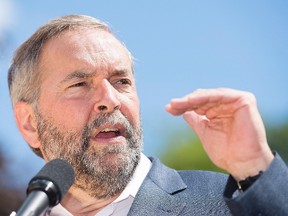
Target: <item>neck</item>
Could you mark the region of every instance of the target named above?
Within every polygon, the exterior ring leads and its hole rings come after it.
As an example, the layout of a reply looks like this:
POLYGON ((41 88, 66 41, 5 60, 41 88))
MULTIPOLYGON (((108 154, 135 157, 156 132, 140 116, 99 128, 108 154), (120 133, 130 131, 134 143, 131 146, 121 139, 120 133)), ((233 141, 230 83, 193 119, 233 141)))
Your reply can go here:
POLYGON ((92 197, 86 192, 80 189, 73 186, 72 186, 69 191, 66 195, 61 202, 61 205, 66 209, 74 216, 90 216, 94 215, 106 206, 113 202, 121 193, 121 192, 110 198, 104 199, 99 199, 92 197))

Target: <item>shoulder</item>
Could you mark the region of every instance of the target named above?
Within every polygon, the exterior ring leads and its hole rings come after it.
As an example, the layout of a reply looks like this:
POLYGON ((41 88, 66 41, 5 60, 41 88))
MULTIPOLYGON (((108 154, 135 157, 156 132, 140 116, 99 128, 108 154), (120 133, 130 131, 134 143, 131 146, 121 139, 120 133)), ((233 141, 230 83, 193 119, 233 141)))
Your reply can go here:
POLYGON ((204 170, 178 170, 179 175, 182 177, 183 181, 188 182, 193 182, 193 184, 210 185, 214 186, 217 185, 221 185, 224 187, 227 181, 228 177, 228 175, 223 173, 216 172, 204 170))
POLYGON ((227 174, 209 171, 201 170, 176 170, 166 166, 160 160, 156 158, 150 157, 151 163, 152 161, 152 166, 149 175, 151 178, 156 179, 161 175, 161 181, 171 181, 171 177, 175 177, 173 182, 175 182, 175 178, 181 179, 184 184, 186 184, 187 188, 195 190, 195 192, 200 190, 209 191, 217 191, 217 193, 224 191, 225 186, 227 182, 228 176, 227 174))
POLYGON ((188 170, 186 171, 177 171, 187 186, 187 188, 184 192, 191 194, 206 194, 206 198, 210 197, 209 196, 221 198, 223 197, 223 193, 228 179, 228 175, 226 174, 215 172, 210 171, 192 170, 188 170))
MULTIPOLYGON (((228 177, 226 174, 208 171, 194 170, 181 170, 181 171, 170 168, 160 162, 160 160, 156 158, 149 158, 152 162, 152 166, 150 171, 147 176, 146 181, 150 186, 153 185, 154 189, 159 188, 170 196, 173 196, 175 200, 181 203, 186 203, 185 211, 189 212, 188 216, 189 215, 230 215, 229 211, 225 202, 223 198, 223 193, 228 177)), ((149 187, 149 193, 151 193, 151 187, 149 187)))

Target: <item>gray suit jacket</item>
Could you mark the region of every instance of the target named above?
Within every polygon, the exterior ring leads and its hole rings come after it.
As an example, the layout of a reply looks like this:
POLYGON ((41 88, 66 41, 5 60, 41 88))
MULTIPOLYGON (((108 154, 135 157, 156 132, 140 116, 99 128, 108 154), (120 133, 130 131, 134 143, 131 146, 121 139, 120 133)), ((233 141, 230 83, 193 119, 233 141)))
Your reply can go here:
POLYGON ((277 154, 268 170, 264 172, 258 180, 243 193, 238 194, 235 198, 231 198, 237 189, 237 185, 233 178, 227 175, 208 171, 176 171, 165 166, 158 159, 150 158, 152 162, 152 167, 136 196, 128 215, 133 216, 152 216, 165 215, 169 216, 182 215, 213 215, 217 216, 226 215, 239 215, 243 216, 248 215, 288 215, 288 171, 285 164, 277 154))

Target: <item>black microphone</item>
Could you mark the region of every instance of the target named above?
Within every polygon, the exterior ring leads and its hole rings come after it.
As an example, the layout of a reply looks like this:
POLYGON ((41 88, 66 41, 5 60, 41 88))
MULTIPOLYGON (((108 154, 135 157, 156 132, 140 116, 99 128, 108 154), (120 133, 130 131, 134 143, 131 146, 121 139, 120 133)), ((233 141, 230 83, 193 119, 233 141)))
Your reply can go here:
POLYGON ((40 170, 36 176, 31 179, 28 185, 27 192, 27 198, 18 211, 16 215, 19 216, 37 216, 42 215, 50 208, 58 204, 67 192, 73 183, 75 179, 75 175, 72 166, 65 161, 59 159, 55 159, 50 161, 40 170))

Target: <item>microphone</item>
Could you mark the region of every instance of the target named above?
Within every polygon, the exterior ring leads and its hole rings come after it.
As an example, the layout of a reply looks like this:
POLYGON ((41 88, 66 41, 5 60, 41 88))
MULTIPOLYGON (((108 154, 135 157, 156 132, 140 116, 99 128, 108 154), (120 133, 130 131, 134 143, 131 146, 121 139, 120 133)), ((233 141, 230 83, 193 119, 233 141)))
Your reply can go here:
POLYGON ((27 198, 18 211, 16 215, 19 216, 37 216, 42 215, 50 208, 58 204, 67 192, 73 183, 75 179, 75 175, 72 166, 65 161, 59 159, 55 159, 50 161, 40 170, 36 176, 31 179, 28 185, 27 192, 27 198))

